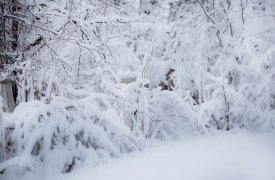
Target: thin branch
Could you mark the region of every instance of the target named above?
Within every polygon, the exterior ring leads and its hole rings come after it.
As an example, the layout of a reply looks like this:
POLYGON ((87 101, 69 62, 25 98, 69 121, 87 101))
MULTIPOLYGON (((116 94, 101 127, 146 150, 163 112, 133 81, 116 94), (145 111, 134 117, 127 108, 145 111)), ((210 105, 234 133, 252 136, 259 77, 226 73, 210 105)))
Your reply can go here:
POLYGON ((211 22, 216 25, 216 23, 210 16, 206 11, 205 7, 203 5, 200 1, 200 0, 195 1, 198 2, 202 9, 203 9, 204 13, 211 22))
MULTIPOLYGON (((118 6, 117 6, 114 4, 107 2, 103 0, 98 0, 98 1, 110 6, 115 8, 116 9, 123 11, 125 11, 123 9, 118 6)), ((90 2, 92 1, 90 0, 89 0, 90 2)))
POLYGON ((243 0, 241 0, 241 16, 243 24, 245 24, 244 15, 244 11, 246 8, 248 1, 249 0, 246 0, 245 4, 243 4, 243 0))
POLYGON ((144 73, 147 66, 151 60, 152 58, 153 51, 155 44, 156 36, 158 28, 159 22, 158 20, 158 22, 154 33, 154 37, 152 47, 150 54, 150 56, 148 60, 143 69, 142 74, 142 80, 144 77, 144 73))
POLYGON ((26 21, 25 19, 20 18, 16 16, 4 14, 0 14, 0 17, 2 17, 14 19, 23 23, 27 25, 32 26, 39 29, 49 32, 55 35, 59 35, 58 33, 53 31, 40 26, 34 24, 26 21))

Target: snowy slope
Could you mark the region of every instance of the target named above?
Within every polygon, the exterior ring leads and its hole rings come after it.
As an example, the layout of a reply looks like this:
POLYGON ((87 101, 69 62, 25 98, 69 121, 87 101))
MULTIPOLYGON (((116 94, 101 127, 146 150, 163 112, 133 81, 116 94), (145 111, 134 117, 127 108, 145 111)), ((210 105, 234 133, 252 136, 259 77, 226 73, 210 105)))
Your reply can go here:
MULTIPOLYGON (((207 137, 203 136, 188 138, 171 142, 156 145, 142 152, 133 153, 122 158, 114 160, 109 163, 95 167, 81 169, 65 175, 57 174, 40 174, 36 176, 26 176, 20 180, 27 180, 36 179, 44 177, 44 180, 275 180, 275 134, 243 132, 228 132, 226 133, 220 133, 216 135, 207 137)), ((5 180, 19 179, 21 178, 5 177, 0 179, 5 180)))

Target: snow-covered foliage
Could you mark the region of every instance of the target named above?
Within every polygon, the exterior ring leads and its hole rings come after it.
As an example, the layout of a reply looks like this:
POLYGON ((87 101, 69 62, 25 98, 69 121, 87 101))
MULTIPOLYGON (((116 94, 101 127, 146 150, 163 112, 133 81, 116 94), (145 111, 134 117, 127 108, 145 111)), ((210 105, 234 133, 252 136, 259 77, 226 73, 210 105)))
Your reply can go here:
POLYGON ((195 5, 191 3, 187 4, 181 3, 181 8, 176 14, 173 20, 174 27, 169 33, 165 48, 169 50, 163 55, 163 59, 168 59, 176 65, 175 78, 175 91, 185 95, 187 91, 195 102, 188 101, 197 107, 198 120, 209 127, 213 127, 219 129, 229 130, 237 126, 241 127, 271 129, 274 124, 274 88, 272 83, 274 76, 274 69, 272 61, 274 60, 274 38, 271 38, 275 32, 274 21, 274 2, 270 1, 222 1, 204 2, 196 1, 195 5))
MULTIPOLYGON (((275 4, 273 0, 215 0, 211 1, 193 0, 180 1, 176 0, 143 0, 139 1, 131 0, 17 0, 18 8, 11 13, 5 12, 0 17, 12 22, 19 22, 16 56, 13 63, 5 64, 1 73, 16 81, 18 92, 16 99, 17 106, 13 113, 0 112, 1 138, 0 173, 17 171, 22 173, 46 166, 61 172, 69 172, 85 162, 95 165, 120 154, 141 149, 156 139, 165 140, 177 137, 184 134, 208 133, 212 130, 230 130, 237 127, 266 130, 273 129, 275 113, 275 87, 273 82, 275 78, 275 4)), ((9 0, 4 3, 13 5, 15 1, 9 0)))
MULTIPOLYGON (((75 100, 69 100, 65 98, 58 98, 52 101, 50 105, 39 101, 34 101, 27 103, 21 103, 11 115, 7 115, 6 120, 3 124, 3 129, 13 131, 6 140, 7 141, 6 156, 11 156, 11 159, 6 162, 6 166, 18 166, 23 169, 27 168, 32 170, 38 162, 44 162, 47 164, 52 165, 60 171, 65 172, 71 171, 74 165, 89 158, 94 165, 99 161, 98 158, 106 159, 112 156, 119 156, 120 153, 132 151, 138 148, 138 139, 135 139, 130 130, 120 120, 106 98, 101 94, 94 94, 83 99, 75 100), (24 161, 18 161, 18 159, 24 159, 24 161)), ((6 167, 2 165, 1 170, 6 167)))

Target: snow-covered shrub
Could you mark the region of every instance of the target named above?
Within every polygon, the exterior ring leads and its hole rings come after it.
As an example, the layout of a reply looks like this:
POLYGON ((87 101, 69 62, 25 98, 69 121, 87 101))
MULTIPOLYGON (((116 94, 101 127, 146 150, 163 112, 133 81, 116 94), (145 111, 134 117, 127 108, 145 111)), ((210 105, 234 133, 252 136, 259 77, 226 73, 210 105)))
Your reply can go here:
POLYGON ((69 172, 82 161, 88 161, 89 163, 96 164, 107 158, 114 156, 118 156, 124 152, 129 152, 138 149, 137 142, 129 128, 122 123, 119 118, 113 110, 112 106, 108 102, 107 97, 102 94, 93 94, 83 99, 75 100, 71 100, 64 98, 55 98, 50 104, 46 104, 40 101, 34 101, 26 103, 21 103, 12 114, 6 114, 3 123, 3 128, 6 133, 5 154, 7 160, 0 165, 0 171, 11 168, 17 168, 25 170, 32 170, 44 164, 61 172, 69 172), (12 144, 12 149, 7 147, 12 144))
POLYGON ((175 67, 173 92, 180 97, 184 97, 189 104, 187 106, 192 108, 196 111, 197 122, 202 123, 204 127, 222 130, 229 130, 235 127, 243 127, 261 129, 271 129, 274 125, 274 98, 273 94, 274 88, 271 82, 274 77, 273 67, 274 51, 274 41, 270 41, 270 37, 274 34, 274 23, 269 23, 275 20, 273 19, 271 13, 274 17, 274 2, 268 1, 269 6, 264 5, 262 1, 243 1, 240 5, 239 1, 232 0, 230 1, 216 1, 218 2, 198 1, 175 2, 170 5, 178 10, 170 14, 169 28, 159 36, 162 38, 157 42, 158 49, 163 49, 163 54, 159 57, 152 57, 152 59, 158 59, 158 63, 165 63, 175 67))
POLYGON ((195 111, 186 103, 184 99, 180 98, 180 100, 178 94, 171 91, 161 91, 152 97, 151 101, 150 110, 150 114, 149 118, 151 122, 150 127, 150 138, 155 139, 155 138, 162 139, 169 139, 177 137, 184 134, 192 134, 202 128, 197 122, 195 111))
POLYGON ((144 81, 138 81, 121 89, 122 97, 98 93, 94 93, 84 98, 73 100, 61 97, 53 97, 50 104, 40 101, 32 101, 19 104, 12 114, 5 113, 3 120, 3 129, 5 133, 5 160, 0 166, 0 171, 12 171, 24 173, 27 171, 34 171, 38 168, 49 168, 63 173, 68 172, 80 166, 84 163, 95 165, 102 162, 111 157, 116 157, 123 153, 134 151, 144 148, 146 144, 157 139, 168 139, 178 137, 182 132, 189 134, 197 131, 202 127, 197 125, 194 110, 190 109, 183 99, 179 100, 175 94, 169 91, 164 91, 160 92, 156 95, 147 88, 140 86, 144 81))

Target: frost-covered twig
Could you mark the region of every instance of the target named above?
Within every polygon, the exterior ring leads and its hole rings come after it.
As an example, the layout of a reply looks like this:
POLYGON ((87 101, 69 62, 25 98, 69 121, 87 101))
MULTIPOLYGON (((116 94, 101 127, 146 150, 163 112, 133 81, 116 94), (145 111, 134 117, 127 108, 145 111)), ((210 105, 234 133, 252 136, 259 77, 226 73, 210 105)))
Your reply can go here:
POLYGON ((198 2, 200 6, 203 10, 203 11, 206 16, 212 23, 216 25, 216 23, 210 16, 207 12, 205 8, 201 2, 199 1, 201 0, 196 0, 196 2, 198 2))

